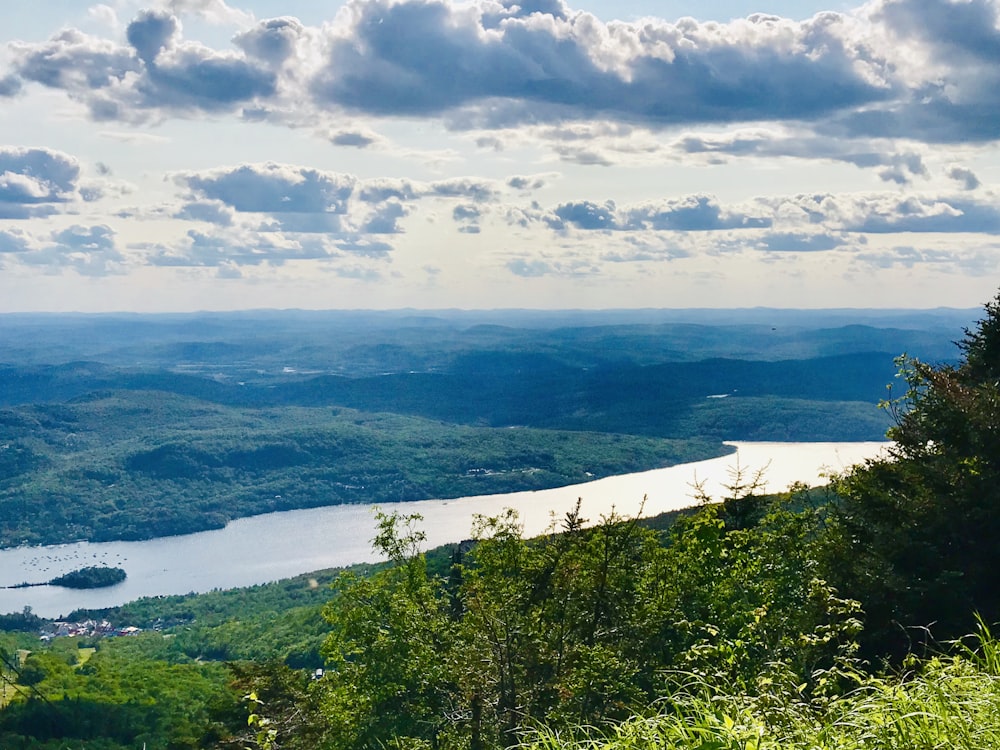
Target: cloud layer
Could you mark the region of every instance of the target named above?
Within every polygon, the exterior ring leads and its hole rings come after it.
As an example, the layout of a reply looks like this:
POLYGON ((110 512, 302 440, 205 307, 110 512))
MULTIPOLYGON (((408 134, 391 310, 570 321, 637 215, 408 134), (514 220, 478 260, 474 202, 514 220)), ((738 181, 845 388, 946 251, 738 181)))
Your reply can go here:
POLYGON ((873 0, 848 13, 822 12, 802 22, 761 14, 724 23, 682 18, 607 22, 558 0, 515 3, 495 0, 350 0, 322 26, 287 17, 259 19, 224 0, 153 0, 148 9, 120 19, 109 4, 96 7, 84 28, 66 26, 34 40, 8 41, 0 54, 0 100, 12 107, 31 101, 58 102, 59 117, 88 134, 67 144, 86 144, 93 134, 135 156, 143 149, 171 151, 141 176, 151 196, 113 177, 129 159, 89 158, 85 148, 35 146, 29 129, 21 141, 0 146, 0 266, 7 270, 109 276, 143 270, 263 279, 277 269, 321 269, 326 278, 364 285, 443 284, 452 268, 492 281, 639 279, 659 267, 692 274, 727 274, 720 263, 826 264, 843 274, 933 268, 944 274, 987 275, 999 269, 1000 204, 990 180, 998 168, 980 162, 1000 141, 1000 0, 873 0), (187 128, 267 131, 279 143, 221 144, 216 158, 211 143, 173 143, 187 128), (312 139, 315 163, 294 143, 312 139), (742 193, 726 183, 729 174, 742 174, 742 193), (790 166, 796 178, 786 186, 779 171, 790 166))
MULTIPOLYGON (((121 38, 90 35, 67 28, 46 41, 9 44, 10 68, 0 76, 0 94, 10 97, 31 83, 63 91, 86 106, 94 119, 133 121, 225 111, 302 121, 324 112, 349 112, 380 116, 445 117, 454 128, 499 127, 600 117, 657 127, 685 124, 771 122, 813 123, 817 132, 854 137, 907 138, 926 141, 993 140, 1000 134, 996 113, 1000 88, 1000 35, 997 4, 991 0, 875 0, 852 14, 822 13, 801 23, 762 14, 724 24, 683 19, 676 21, 607 22, 554 1, 525 6, 487 1, 457 5, 443 0, 352 0, 329 26, 310 29, 294 18, 263 19, 236 33, 230 49, 215 49, 185 38, 179 3, 141 12, 127 24, 121 38)), ((365 146, 366 135, 347 132, 334 136, 342 142, 365 146)))

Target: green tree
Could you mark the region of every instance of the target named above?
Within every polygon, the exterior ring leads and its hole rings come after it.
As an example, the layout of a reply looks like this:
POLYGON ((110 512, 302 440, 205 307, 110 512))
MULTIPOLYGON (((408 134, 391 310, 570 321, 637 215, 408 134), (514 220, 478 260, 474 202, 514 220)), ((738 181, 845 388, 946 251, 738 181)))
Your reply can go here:
POLYGON ((886 403, 896 422, 887 435, 895 442, 884 458, 873 460, 843 476, 835 485, 839 496, 824 558, 831 580, 862 603, 867 615, 864 643, 870 654, 902 655, 929 632, 936 639, 954 638, 974 630, 977 610, 988 622, 1000 618, 1000 545, 1000 353, 1000 295, 985 306, 985 315, 958 343, 960 359, 957 365, 932 365, 907 356, 899 359, 900 377, 907 391, 899 398, 886 403))
POLYGON ((323 648, 329 674, 323 685, 328 739, 336 747, 377 747, 391 738, 434 738, 442 729, 450 708, 451 677, 447 670, 447 657, 454 637, 449 622, 449 603, 441 580, 428 577, 425 558, 420 548, 425 535, 415 527, 421 516, 379 515, 375 549, 390 559, 392 567, 369 578, 346 572, 334 583, 335 598, 324 610, 332 629, 323 648))
MULTIPOLYGON (((380 515, 375 546, 393 562, 390 568, 368 577, 343 575, 325 612, 332 629, 324 647, 328 671, 316 685, 324 723, 324 741, 334 748, 395 746, 481 749, 516 745, 524 729, 541 723, 566 728, 622 720, 666 689, 664 670, 681 668, 756 690, 757 678, 779 659, 783 665, 782 677, 809 685, 817 668, 830 665, 857 629, 856 604, 843 600, 818 576, 814 548, 820 517, 804 489, 770 501, 736 495, 723 506, 709 506, 675 524, 664 542, 655 530, 613 513, 590 526, 577 507, 540 539, 526 540, 515 512, 476 520, 472 542, 455 552, 450 571, 429 575, 415 516, 380 515)), ((737 494, 751 487, 735 484, 737 494)))

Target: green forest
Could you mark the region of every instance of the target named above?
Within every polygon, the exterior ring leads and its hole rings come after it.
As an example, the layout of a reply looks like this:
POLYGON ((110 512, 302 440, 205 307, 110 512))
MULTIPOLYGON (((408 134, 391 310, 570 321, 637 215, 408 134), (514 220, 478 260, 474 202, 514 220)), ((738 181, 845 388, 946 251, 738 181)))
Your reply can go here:
POLYGON ((37 404, 0 410, 0 467, 0 547, 85 540, 140 539, 218 528, 234 517, 341 503, 376 503, 541 489, 721 455, 730 449, 713 440, 694 438, 680 440, 579 431, 521 430, 445 424, 423 418, 338 408, 291 407, 259 409, 222 406, 175 394, 123 391, 95 393, 64 404, 37 404))
MULTIPOLYGON (((0 747, 18 749, 230 748, 592 749, 601 748, 1000 748, 1000 644, 990 630, 1000 616, 997 537, 1000 527, 1000 295, 958 339, 955 357, 941 362, 899 356, 897 377, 881 406, 893 444, 887 455, 853 468, 822 488, 798 487, 762 495, 760 466, 733 472, 724 497, 706 497, 690 511, 657 518, 587 517, 586 499, 539 538, 525 539, 513 512, 478 519, 466 542, 426 551, 420 517, 398 513, 380 515, 373 545, 388 561, 239 590, 143 600, 109 611, 72 613, 70 620, 105 619, 143 629, 137 635, 58 637, 39 643, 39 619, 29 611, 0 618, 3 687, 0 747)), ((189 478, 240 473, 239 441, 201 430, 182 440, 180 423, 169 441, 141 448, 126 430, 120 451, 102 458, 106 472, 183 476, 184 466, 198 465, 189 478)), ((615 455, 612 434, 567 430, 596 440, 594 453, 616 462, 641 449, 660 450, 659 438, 632 436, 615 455)), ((81 422, 108 397, 127 401, 119 392, 63 406, 81 422)), ((434 446, 435 423, 403 423, 434 446)), ((349 427, 323 424, 322 434, 359 440, 349 427)), ((312 426, 306 419, 294 441, 268 443, 296 450, 312 426)), ((466 427, 468 439, 488 441, 495 427, 466 427)), ((537 450, 554 452, 564 433, 556 429, 537 450)), ((216 404, 203 411, 209 425, 219 409, 265 409, 216 404)), ((311 470, 305 458, 288 461, 290 474, 311 470)), ((335 417, 399 420, 352 413, 342 404, 335 417)), ((10 407, 19 419, 43 413, 36 407, 10 407)), ((42 462, 58 460, 40 446, 31 448, 42 462)), ((483 465, 455 460, 454 474, 483 465)), ((266 411, 239 411, 242 419, 262 419, 266 411)))

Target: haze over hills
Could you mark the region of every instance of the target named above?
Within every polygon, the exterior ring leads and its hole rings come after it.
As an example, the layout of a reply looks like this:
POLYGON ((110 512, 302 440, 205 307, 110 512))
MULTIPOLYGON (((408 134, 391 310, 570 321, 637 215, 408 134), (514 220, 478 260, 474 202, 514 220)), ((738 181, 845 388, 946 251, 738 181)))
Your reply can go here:
POLYGON ((955 357, 954 333, 975 319, 975 311, 758 311, 424 311, 364 312, 257 311, 179 315, 6 315, 0 323, 0 544, 145 537, 215 528, 240 515, 347 502, 421 499, 542 488, 722 454, 722 440, 822 441, 883 439, 890 416, 875 407, 895 378, 894 358, 905 351, 935 363, 955 357))
POLYGON ((917 352, 926 359, 954 358, 954 334, 975 320, 976 310, 791 310, 756 308, 743 310, 473 311, 267 311, 142 315, 0 314, 0 362, 24 364, 57 364, 86 359, 126 367, 194 368, 211 365, 232 368, 321 368, 354 376, 389 370, 437 367, 468 351, 513 350, 543 353, 571 364, 591 365, 603 361, 663 362, 725 357, 749 359, 787 359, 866 351, 917 352))

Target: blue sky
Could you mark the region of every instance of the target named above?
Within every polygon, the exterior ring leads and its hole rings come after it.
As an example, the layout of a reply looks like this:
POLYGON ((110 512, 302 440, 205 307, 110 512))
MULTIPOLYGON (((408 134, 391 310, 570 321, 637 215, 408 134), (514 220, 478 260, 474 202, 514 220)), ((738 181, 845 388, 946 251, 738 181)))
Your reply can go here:
POLYGON ((560 0, 358 0, 348 3, 181 0, 85 2, 49 0, 3 9, 0 56, 0 311, 143 311, 262 308, 729 307, 973 307, 994 295, 1000 278, 1000 159, 1000 6, 996 0, 874 0, 865 4, 796 2, 564 2, 560 0))

